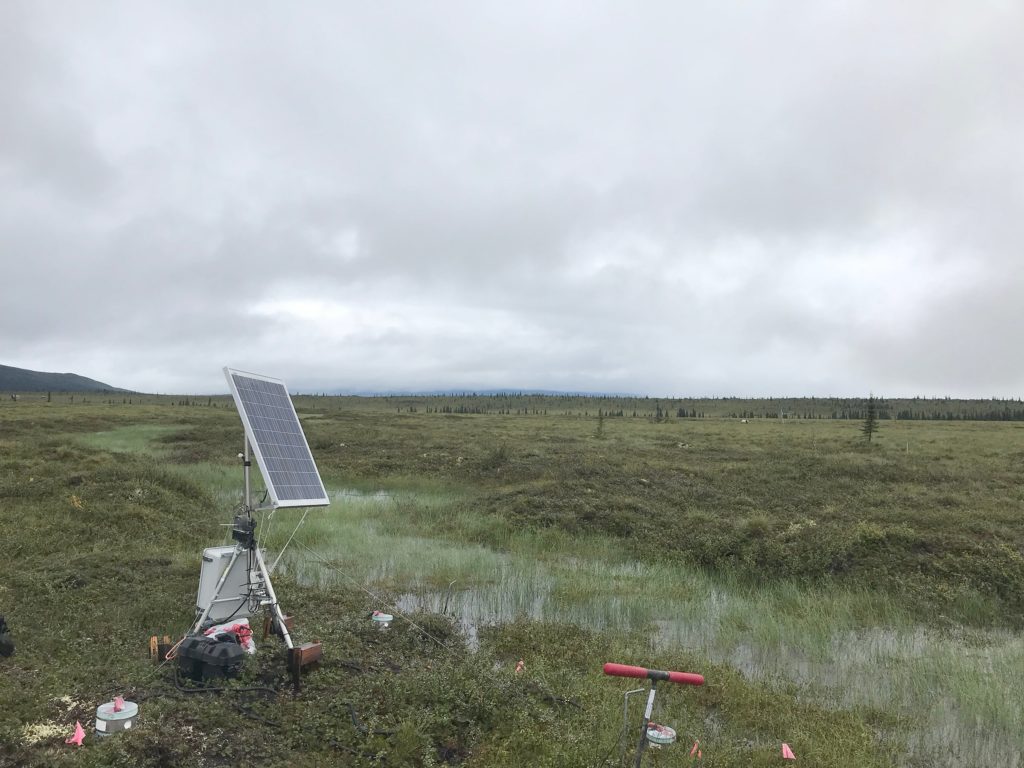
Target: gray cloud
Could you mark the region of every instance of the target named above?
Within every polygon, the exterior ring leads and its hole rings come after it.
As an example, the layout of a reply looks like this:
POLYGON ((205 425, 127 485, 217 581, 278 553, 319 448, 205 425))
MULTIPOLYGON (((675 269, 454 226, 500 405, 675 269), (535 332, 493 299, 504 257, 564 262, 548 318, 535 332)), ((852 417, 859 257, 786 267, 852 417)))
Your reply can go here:
POLYGON ((227 363, 282 376, 298 388, 547 387, 671 394, 1019 394, 1024 368, 1008 351, 1018 345, 1022 234, 1016 219, 1024 199, 1024 60, 1015 36, 1024 14, 1016 4, 948 5, 914 2, 884 8, 858 4, 585 4, 412 6, 399 8, 326 3, 285 10, 271 4, 178 5, 6 3, 0 9, 6 44, 0 47, 0 248, 0 334, 7 364, 80 372, 122 386, 158 391, 223 391, 219 368, 227 363))

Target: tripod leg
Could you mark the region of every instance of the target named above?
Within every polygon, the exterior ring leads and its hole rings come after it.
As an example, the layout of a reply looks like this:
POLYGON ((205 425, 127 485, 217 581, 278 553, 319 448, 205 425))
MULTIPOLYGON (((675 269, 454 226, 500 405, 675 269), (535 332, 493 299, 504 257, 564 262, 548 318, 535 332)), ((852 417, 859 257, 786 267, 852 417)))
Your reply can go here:
POLYGON ((264 587, 270 599, 270 608, 287 648, 292 649, 294 646, 286 625, 285 624, 284 616, 276 597, 264 559, 258 547, 254 547, 253 549, 257 566, 260 572, 264 587))
POLYGON ((230 573, 242 550, 237 545, 227 566, 224 570, 217 584, 208 604, 199 617, 188 634, 195 634, 206 620, 215 602, 219 597, 222 589, 230 573))

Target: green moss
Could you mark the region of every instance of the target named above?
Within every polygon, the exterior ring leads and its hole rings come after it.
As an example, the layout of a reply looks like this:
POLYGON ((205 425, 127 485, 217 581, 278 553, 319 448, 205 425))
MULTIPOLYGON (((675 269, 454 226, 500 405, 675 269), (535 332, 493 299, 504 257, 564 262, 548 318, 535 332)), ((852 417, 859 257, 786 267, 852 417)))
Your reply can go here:
MULTIPOLYGON (((0 715, 0 765, 220 765, 258 761, 266 765, 596 765, 616 748, 623 693, 634 683, 600 675, 605 660, 702 671, 709 681, 703 689, 662 688, 659 714, 687 740, 700 738, 708 766, 777 765, 781 740, 791 744, 803 766, 996 763, 1019 750, 1021 645, 1015 634, 997 627, 1018 622, 1022 585, 1019 461, 1024 454, 1024 430, 1002 424, 885 423, 882 443, 870 452, 851 445, 850 424, 608 418, 598 441, 593 419, 536 413, 464 415, 394 412, 392 403, 319 397, 306 426, 324 475, 334 489, 388 490, 391 500, 348 499, 309 517, 302 542, 357 576, 298 582, 281 573, 274 581, 303 639, 322 638, 328 655, 297 697, 289 692, 278 647, 268 640, 241 682, 281 688, 274 704, 233 693, 215 697, 180 694, 145 658, 148 635, 181 633, 190 621, 201 547, 219 543, 237 493, 240 428, 233 409, 174 405, 156 398, 142 406, 56 404, 4 407, 0 469, 0 521, 6 552, 0 563, 0 603, 18 639, 18 654, 0 663, 0 715), (542 620, 502 618, 479 630, 478 650, 449 618, 420 613, 382 634, 366 618, 380 604, 361 590, 440 590, 456 575, 463 586, 502 590, 523 604, 548 594, 560 610, 542 620), (27 746, 24 727, 49 721, 69 730, 117 691, 141 701, 144 712, 137 731, 74 751, 57 736, 27 746), (770 655, 783 662, 776 677, 755 666, 770 655), (946 728, 957 734, 951 745, 927 739, 946 728), (828 685, 830 675, 850 686, 846 700, 828 685), (370 569, 389 551, 388 572, 370 569)), ((273 542, 288 536, 291 524, 286 511, 268 522, 273 542)), ((690 765, 684 746, 661 752, 659 764, 690 765)))

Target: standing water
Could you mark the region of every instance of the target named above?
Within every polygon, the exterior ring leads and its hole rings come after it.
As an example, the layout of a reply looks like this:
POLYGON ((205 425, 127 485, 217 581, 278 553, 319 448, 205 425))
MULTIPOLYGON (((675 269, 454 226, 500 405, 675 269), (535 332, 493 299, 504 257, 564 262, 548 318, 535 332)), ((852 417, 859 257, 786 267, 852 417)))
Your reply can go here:
POLYGON ((1024 704, 1017 693, 1024 688, 1024 641, 1008 630, 939 630, 914 623, 883 597, 870 593, 781 585, 753 586, 694 570, 619 559, 601 541, 574 540, 570 557, 562 540, 510 539, 505 552, 456 539, 425 536, 393 514, 395 504, 429 505, 432 501, 400 494, 345 492, 345 513, 330 511, 303 537, 318 558, 292 548, 284 564, 303 583, 350 585, 348 579, 368 588, 398 594, 395 613, 446 612, 458 619, 473 646, 479 626, 522 618, 569 623, 598 631, 647 630, 652 649, 685 648, 702 652, 712 661, 738 668, 747 678, 769 684, 795 684, 806 700, 842 708, 869 707, 900 715, 912 723, 905 747, 914 761, 933 766, 985 765, 1018 768, 1024 747, 1024 704), (883 617, 868 624, 863 616, 883 617))

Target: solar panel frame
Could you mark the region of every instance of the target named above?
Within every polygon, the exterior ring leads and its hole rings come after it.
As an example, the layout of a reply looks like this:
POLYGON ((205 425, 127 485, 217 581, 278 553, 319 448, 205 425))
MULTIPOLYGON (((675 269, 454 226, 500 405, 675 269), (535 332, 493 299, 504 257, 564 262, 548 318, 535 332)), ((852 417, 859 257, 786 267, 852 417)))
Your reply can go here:
POLYGON ((330 501, 286 386, 283 380, 226 367, 224 371, 250 446, 255 456, 274 507, 304 507, 329 505, 330 501))

